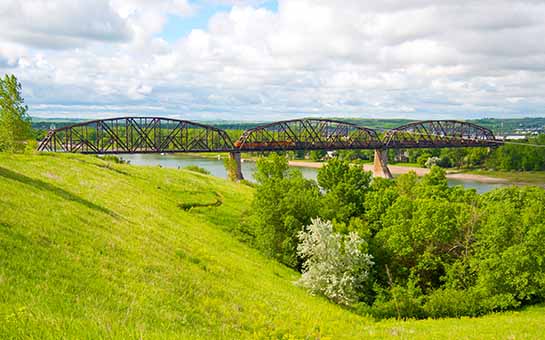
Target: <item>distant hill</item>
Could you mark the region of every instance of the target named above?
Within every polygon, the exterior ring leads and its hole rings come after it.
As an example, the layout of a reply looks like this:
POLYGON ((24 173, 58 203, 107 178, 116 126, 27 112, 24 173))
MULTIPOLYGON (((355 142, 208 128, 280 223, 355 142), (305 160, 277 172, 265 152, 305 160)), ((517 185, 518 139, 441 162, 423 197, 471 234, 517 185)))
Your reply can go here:
POLYGON ((545 133, 545 117, 540 117, 536 118, 525 118, 503 119, 490 118, 471 120, 470 121, 474 123, 491 129, 494 133, 503 135, 510 134, 523 134, 535 132, 541 133, 545 133))

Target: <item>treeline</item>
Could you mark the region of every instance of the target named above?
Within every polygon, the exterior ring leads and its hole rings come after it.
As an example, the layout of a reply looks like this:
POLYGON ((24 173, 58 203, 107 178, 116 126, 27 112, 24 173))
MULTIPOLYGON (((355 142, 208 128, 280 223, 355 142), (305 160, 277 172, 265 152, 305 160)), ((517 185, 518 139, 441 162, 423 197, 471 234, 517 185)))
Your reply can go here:
POLYGON ((541 171, 545 170, 545 134, 542 134, 529 139, 527 143, 505 144, 496 148, 456 148, 434 149, 417 149, 396 151, 390 150, 390 159, 395 161, 397 159, 405 160, 410 163, 416 163, 421 166, 430 167, 434 165, 438 165, 445 168, 479 168, 492 170, 513 171, 541 171))
POLYGON ((467 315, 471 316, 543 302, 545 298, 545 208, 545 190, 535 187, 514 187, 498 189, 483 195, 459 186, 449 188, 443 169, 434 166, 427 176, 419 178, 413 173, 400 176, 394 180, 372 179, 371 174, 351 165, 349 161, 334 159, 318 171, 317 182, 303 178, 299 170, 288 167, 285 156, 272 155, 257 161, 257 185, 253 204, 238 231, 243 238, 266 254, 289 266, 303 272, 298 284, 339 303, 347 305, 359 312, 379 317, 417 318, 467 315))
POLYGON ((507 170, 519 170, 532 171, 545 170, 545 134, 542 134, 537 137, 529 140, 528 144, 542 145, 543 147, 517 145, 509 144, 500 147, 492 152, 491 156, 485 162, 486 167, 490 169, 507 170))
MULTIPOLYGON (((508 171, 545 171, 545 133, 529 139, 526 143, 507 144, 494 148, 457 148, 389 150, 388 155, 390 163, 409 163, 424 167, 431 167, 435 165, 445 168, 454 168, 469 169, 473 168, 508 171)), ((344 150, 335 152, 338 158, 356 163, 373 161, 374 154, 373 150, 344 150)), ((328 157, 327 152, 322 150, 308 152, 302 151, 287 152, 286 156, 291 159, 308 159, 316 161, 322 160, 328 157)))

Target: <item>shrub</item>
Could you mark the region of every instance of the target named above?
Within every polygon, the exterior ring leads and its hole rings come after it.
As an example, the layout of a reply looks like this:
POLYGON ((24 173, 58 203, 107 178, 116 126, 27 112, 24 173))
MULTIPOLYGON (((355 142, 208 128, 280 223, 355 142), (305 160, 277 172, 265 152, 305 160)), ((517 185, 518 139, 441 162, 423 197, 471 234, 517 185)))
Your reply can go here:
POLYGON ((409 280, 405 286, 399 285, 392 285, 386 289, 376 286, 375 289, 377 292, 377 297, 373 305, 369 310, 369 313, 373 316, 379 318, 392 318, 394 317, 400 319, 415 318, 420 318, 425 315, 422 306, 424 297, 420 289, 414 280, 409 280))
POLYGON ((255 188, 257 186, 256 183, 252 182, 248 180, 242 179, 244 180, 240 180, 239 183, 245 185, 249 187, 255 188))
POLYGON ((308 289, 314 294, 321 294, 339 304, 350 304, 357 300, 358 292, 364 284, 368 276, 369 269, 373 264, 371 256, 362 251, 365 246, 365 241, 352 231, 347 235, 343 235, 333 232, 332 222, 313 219, 311 224, 298 234, 301 243, 297 246, 298 254, 304 259, 302 276, 296 283, 308 289))
POLYGON ((314 161, 319 161, 323 159, 327 154, 327 152, 323 150, 311 150, 309 154, 309 158, 314 161))
POLYGON ((29 154, 33 154, 37 153, 38 143, 36 140, 31 139, 26 142, 25 147, 24 153, 29 154))
POLYGON ((425 153, 421 155, 416 159, 416 164, 417 162, 420 167, 425 167, 426 165, 426 163, 431 156, 430 154, 426 153, 425 153))
POLYGON ((443 168, 449 168, 453 166, 452 162, 449 156, 447 155, 440 157, 436 164, 437 165, 443 168))
POLYGON ((203 168, 196 165, 189 165, 184 167, 184 169, 191 171, 196 172, 207 175, 210 175, 210 171, 207 171, 209 170, 203 168))
POLYGON ((130 162, 125 160, 124 160, 120 157, 113 155, 105 155, 98 158, 101 158, 103 160, 114 163, 119 164, 127 164, 130 162))
POLYGON ((427 296, 423 309, 427 316, 435 318, 442 317, 477 316, 488 310, 485 306, 482 306, 482 297, 473 290, 459 290, 447 288, 445 289, 437 289, 427 296))
POLYGON ((229 157, 228 157, 224 159, 224 166, 227 172, 228 178, 229 180, 234 182, 238 181, 237 176, 236 178, 237 168, 238 168, 236 160, 229 157))

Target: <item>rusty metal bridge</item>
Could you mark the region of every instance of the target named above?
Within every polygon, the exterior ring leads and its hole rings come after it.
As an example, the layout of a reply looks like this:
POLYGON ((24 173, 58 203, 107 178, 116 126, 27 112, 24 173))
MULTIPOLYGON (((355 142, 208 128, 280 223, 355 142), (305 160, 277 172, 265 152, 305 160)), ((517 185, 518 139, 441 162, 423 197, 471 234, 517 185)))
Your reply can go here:
POLYGON ((149 153, 217 152, 250 152, 312 150, 379 149, 435 148, 454 147, 488 147, 497 146, 501 141, 496 139, 491 130, 471 123, 451 120, 434 120, 415 122, 386 131, 382 137, 376 130, 341 121, 325 119, 298 119, 276 122, 260 126, 247 130, 237 139, 229 135, 227 131, 212 126, 184 120, 156 117, 124 117, 89 121, 51 130, 39 145, 39 151, 62 152, 94 154, 149 153))
POLYGON ((231 157, 237 161, 239 167, 237 177, 242 177, 240 170, 240 152, 270 152, 304 150, 332 150, 365 149, 375 150, 375 174, 384 177, 390 177, 385 150, 390 149, 462 147, 493 147, 504 143, 496 138, 491 130, 471 123, 453 120, 433 120, 414 122, 389 130, 382 134, 375 130, 342 121, 326 119, 298 119, 281 121, 263 125, 244 131, 240 137, 230 135, 227 131, 212 126, 184 120, 156 117, 124 117, 89 121, 50 130, 45 138, 39 144, 38 151, 98 154, 156 153, 217 152, 229 152, 231 157))

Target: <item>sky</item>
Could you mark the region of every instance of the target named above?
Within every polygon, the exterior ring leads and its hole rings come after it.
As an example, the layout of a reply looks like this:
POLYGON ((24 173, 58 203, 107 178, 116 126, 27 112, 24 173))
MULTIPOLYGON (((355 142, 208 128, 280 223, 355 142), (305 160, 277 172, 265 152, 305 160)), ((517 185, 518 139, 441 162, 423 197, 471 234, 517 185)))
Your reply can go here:
POLYGON ((15 74, 22 84, 24 97, 32 117, 99 118, 134 115, 166 116, 194 120, 238 120, 260 121, 306 117, 339 117, 441 119, 497 118, 545 116, 545 0, 440 0, 199 0, 0 0, 0 74, 15 74))

